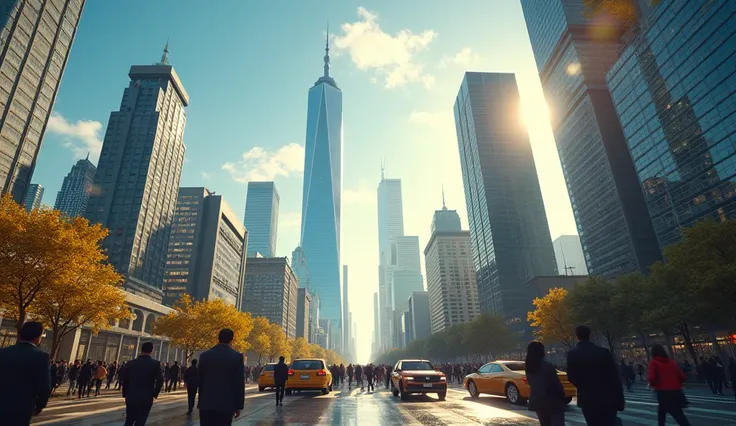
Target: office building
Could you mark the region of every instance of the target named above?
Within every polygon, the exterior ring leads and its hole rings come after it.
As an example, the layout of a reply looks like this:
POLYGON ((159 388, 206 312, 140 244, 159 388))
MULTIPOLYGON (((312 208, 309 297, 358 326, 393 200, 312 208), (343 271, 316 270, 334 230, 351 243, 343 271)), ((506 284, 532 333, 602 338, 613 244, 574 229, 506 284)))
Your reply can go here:
POLYGON ((343 282, 342 293, 343 320, 345 321, 345 326, 341 328, 343 333, 342 337, 343 355, 347 356, 349 353, 349 343, 351 340, 351 325, 349 318, 348 288, 348 265, 343 265, 343 271, 342 278, 343 282))
POLYGON ((411 341, 407 338, 407 344, 413 340, 426 339, 431 333, 430 305, 429 302, 429 293, 425 291, 413 292, 409 299, 409 308, 408 313, 410 318, 411 330, 411 341))
POLYGON ((10 193, 18 203, 22 203, 26 198, 45 131, 68 58, 85 2, 84 0, 33 1, 11 0, 1 0, 0 6, 0 194, 10 193))
POLYGON ((661 3, 653 9, 623 50, 607 76, 610 91, 638 177, 638 187, 642 190, 660 247, 664 247, 681 240, 681 229, 704 219, 723 221, 736 218, 736 157, 733 152, 736 141, 736 17, 736 3, 729 0, 702 1, 682 0, 661 3))
POLYGON ((427 282, 427 289, 430 318, 430 326, 432 334, 439 332, 458 324, 471 322, 480 313, 478 294, 470 233, 459 228, 460 218, 455 210, 448 210, 444 204, 442 210, 435 211, 433 223, 438 223, 438 217, 457 216, 456 220, 450 221, 458 226, 451 226, 441 230, 435 229, 424 251, 427 282))
POLYGON ((515 75, 506 73, 480 73, 466 72, 454 106, 455 119, 474 260, 480 307, 482 311, 504 316, 504 310, 511 309, 513 304, 523 303, 520 286, 535 275, 557 275, 556 265, 543 201, 528 135, 519 115, 520 101, 515 75))
POLYGON ((324 73, 309 90, 306 133, 300 244, 303 250, 310 273, 310 291, 320 294, 320 318, 330 319, 332 328, 341 328, 342 314, 340 284, 340 246, 342 179, 342 93, 329 73, 330 68, 329 45, 325 46, 324 73))
POLYGON ((186 117, 184 109, 189 104, 189 98, 175 70, 168 62, 168 47, 166 47, 160 61, 154 65, 133 65, 129 71, 130 84, 124 91, 119 111, 111 112, 94 181, 95 192, 90 195, 86 216, 93 223, 99 223, 111 231, 102 244, 108 255, 108 260, 125 279, 124 287, 128 291, 161 301, 164 270, 167 255, 170 230, 174 214, 185 150, 183 139, 186 117))
POLYGON ((605 73, 614 63, 622 46, 620 39, 626 26, 612 21, 605 22, 586 15, 583 0, 522 0, 521 2, 540 78, 551 113, 551 123, 588 269, 590 275, 601 275, 611 278, 633 271, 647 272, 649 265, 662 258, 628 148, 606 84, 605 73))
POLYGON ((204 187, 181 187, 178 192, 177 203, 170 235, 163 282, 164 304, 171 307, 184 293, 198 300, 207 300, 220 299, 240 309, 246 265, 246 248, 249 240, 247 231, 234 212, 221 195, 216 195, 204 187))
POLYGON ((401 316, 402 330, 403 340, 402 344, 404 348, 415 339, 413 332, 412 316, 410 311, 404 311, 401 316))
POLYGON ((398 310, 394 310, 392 314, 392 318, 391 322, 392 328, 391 336, 392 348, 403 349, 405 346, 405 336, 404 311, 398 310))
POLYGON ((38 209, 41 205, 42 200, 44 192, 44 188, 39 184, 30 184, 26 193, 24 203, 25 209, 29 212, 38 209))
POLYGON ((62 186, 57 195, 54 208, 69 217, 83 216, 86 212, 89 197, 93 189, 94 179, 96 172, 96 167, 89 160, 89 155, 86 159, 80 160, 73 166, 63 181, 62 186))
POLYGON ((442 209, 435 211, 432 222, 430 235, 436 232, 445 232, 443 231, 457 232, 462 230, 460 218, 456 210, 448 210, 445 202, 444 189, 442 192, 442 209))
POLYGON ((555 256, 557 263, 557 270, 560 275, 587 275, 588 273, 584 255, 580 241, 579 235, 562 235, 553 241, 553 245, 555 256))
POLYGON ((379 310, 379 297, 378 292, 375 292, 373 296, 373 320, 374 326, 372 340, 371 355, 378 355, 380 351, 380 341, 379 310))
POLYGON ((297 279, 286 257, 266 258, 247 258, 246 266, 245 285, 243 296, 242 310, 249 313, 254 317, 266 317, 271 323, 278 324, 284 331, 288 338, 295 338, 297 325, 298 289, 297 279))
POLYGON ((319 327, 319 323, 320 319, 319 311, 320 301, 318 293, 310 293, 312 300, 310 304, 309 315, 309 337, 310 335, 309 343, 315 343, 315 339, 316 333, 319 327))
POLYGON ((292 267, 299 281, 299 287, 302 288, 310 289, 309 276, 309 271, 307 266, 306 259, 303 249, 300 247, 296 247, 292 253, 292 259, 291 261, 292 267))
POLYGON ((248 257, 256 257, 257 252, 266 257, 275 257, 276 249, 278 225, 278 218, 280 198, 274 182, 249 182, 248 185, 244 218, 244 224, 249 233, 248 257))
POLYGON ((381 349, 386 350, 391 349, 393 344, 390 338, 392 331, 391 323, 393 316, 393 294, 390 279, 390 270, 399 264, 396 244, 396 238, 404 235, 403 220, 403 209, 401 183, 401 179, 385 179, 385 172, 382 166, 381 173, 381 179, 377 191, 378 219, 379 267, 379 308, 377 342, 381 349))
POLYGON ((309 340, 309 316, 311 300, 311 297, 307 289, 301 287, 297 289, 297 302, 296 325, 296 337, 301 337, 309 340))

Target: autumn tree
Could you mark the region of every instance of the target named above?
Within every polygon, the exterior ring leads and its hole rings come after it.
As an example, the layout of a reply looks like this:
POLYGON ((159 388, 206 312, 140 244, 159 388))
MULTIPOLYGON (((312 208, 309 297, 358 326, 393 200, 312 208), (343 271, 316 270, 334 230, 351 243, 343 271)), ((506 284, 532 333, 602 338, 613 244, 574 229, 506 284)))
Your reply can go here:
POLYGON ((249 314, 238 311, 234 306, 218 299, 206 301, 198 301, 185 294, 174 304, 174 310, 165 316, 158 318, 153 325, 153 333, 157 335, 168 336, 172 345, 184 348, 187 361, 196 352, 211 347, 218 343, 217 337, 220 330, 224 328, 229 328, 233 330, 235 338, 231 346, 242 353, 249 348, 250 336, 254 322, 249 314))
MULTIPOLYGON (((646 313, 649 308, 656 303, 655 296, 651 291, 648 279, 638 272, 622 275, 616 278, 615 283, 616 291, 611 302, 621 310, 623 317, 622 322, 626 325, 629 330, 638 334, 641 340, 643 347, 649 348, 648 337, 651 326, 646 320, 646 313)), ((648 359, 650 357, 650 351, 645 351, 648 359)))
POLYGON ((570 350, 572 349, 575 341, 574 330, 575 324, 571 310, 567 299, 568 291, 562 288, 553 288, 543 297, 534 299, 533 304, 535 308, 534 311, 528 313, 528 320, 531 326, 536 328, 535 335, 542 341, 551 343, 558 342, 562 344, 570 350))
POLYGON ((269 349, 267 353, 268 358, 272 363, 280 356, 285 356, 289 354, 290 350, 284 330, 277 324, 270 323, 266 331, 266 333, 269 339, 269 349))
POLYGON ((248 340, 250 346, 250 350, 258 356, 258 364, 261 364, 263 358, 268 356, 271 351, 271 341, 269 333, 270 321, 264 317, 257 317, 253 319, 253 327, 248 340))
POLYGON ((315 344, 311 344, 310 347, 310 356, 315 358, 322 359, 326 358, 326 350, 320 346, 315 344))
POLYGON ((297 337, 291 341, 291 359, 294 360, 294 359, 307 358, 311 356, 311 354, 308 341, 302 337, 297 337))
POLYGON ((463 332, 463 341, 462 345, 470 350, 472 354, 488 356, 491 358, 496 354, 516 348, 517 340, 501 317, 492 315, 488 313, 484 313, 474 319, 463 332))

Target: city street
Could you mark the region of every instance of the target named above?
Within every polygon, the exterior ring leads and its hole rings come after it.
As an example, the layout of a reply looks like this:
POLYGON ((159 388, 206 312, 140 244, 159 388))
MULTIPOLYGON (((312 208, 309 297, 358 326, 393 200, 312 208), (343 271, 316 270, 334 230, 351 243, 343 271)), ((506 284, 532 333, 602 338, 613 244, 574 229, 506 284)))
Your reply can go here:
MULTIPOLYGON (((260 393, 250 384, 246 389, 246 407, 236 425, 420 425, 537 425, 534 413, 530 413, 525 407, 511 405, 504 398, 488 396, 473 399, 458 385, 452 385, 445 402, 438 402, 434 396, 414 396, 405 402, 393 397, 384 388, 372 393, 337 388, 331 394, 323 396, 317 393, 299 394, 285 397, 284 407, 275 407, 273 392, 260 393)), ((74 400, 59 398, 52 400, 46 410, 34 420, 33 425, 71 425, 75 426, 122 425, 124 418, 124 404, 118 393, 109 393, 96 399, 74 400)), ((715 426, 736 425, 736 404, 730 387, 726 396, 714 396, 701 387, 686 390, 691 404, 686 413, 693 426, 715 426)), ((186 415, 186 390, 180 390, 170 394, 163 394, 155 403, 147 424, 153 426, 186 426, 199 424, 196 412, 190 419, 186 415)), ((644 386, 636 386, 633 393, 626 393, 626 411, 620 415, 624 425, 656 425, 656 398, 644 386)), ((582 414, 573 401, 565 416, 568 425, 585 425, 582 414)), ((667 424, 676 424, 670 417, 667 424)))

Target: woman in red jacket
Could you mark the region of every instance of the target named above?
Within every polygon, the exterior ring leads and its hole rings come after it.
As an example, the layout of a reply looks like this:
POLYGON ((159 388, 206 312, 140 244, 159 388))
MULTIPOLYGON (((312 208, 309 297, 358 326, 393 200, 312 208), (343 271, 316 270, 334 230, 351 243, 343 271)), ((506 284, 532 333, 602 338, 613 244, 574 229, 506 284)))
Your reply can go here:
POLYGON ((663 346, 658 344, 653 346, 651 351, 652 359, 649 365, 648 374, 648 380, 652 388, 656 391, 658 403, 658 426, 664 426, 666 421, 666 416, 669 412, 679 425, 686 426, 690 426, 689 422, 685 416, 682 409, 686 406, 687 402, 686 398, 682 389, 682 384, 687 378, 676 362, 669 358, 663 346))

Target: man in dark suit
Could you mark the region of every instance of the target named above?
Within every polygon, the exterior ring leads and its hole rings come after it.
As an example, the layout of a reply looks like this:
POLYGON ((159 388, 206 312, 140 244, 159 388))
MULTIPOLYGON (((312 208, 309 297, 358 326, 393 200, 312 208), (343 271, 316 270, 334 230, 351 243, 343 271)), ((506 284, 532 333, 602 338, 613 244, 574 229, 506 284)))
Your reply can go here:
POLYGON ((29 425, 33 415, 37 415, 46 407, 51 389, 50 364, 48 354, 38 349, 44 329, 41 323, 32 321, 23 324, 19 332, 18 341, 15 345, 6 348, 0 349, 0 424, 10 426, 22 426, 29 425))
POLYGON ((153 400, 157 398, 163 385, 163 377, 159 362, 151 357, 154 345, 150 342, 146 342, 141 345, 141 354, 134 360, 128 362, 123 380, 122 395, 125 399, 126 407, 126 415, 125 426, 144 426, 153 404, 153 400))
POLYGON ((617 411, 623 411, 625 403, 622 384, 620 380, 616 364, 611 352, 590 342, 591 331, 589 327, 582 325, 577 327, 575 331, 578 342, 575 348, 567 354, 567 372, 569 381, 576 386, 578 405, 581 409, 588 425, 601 426, 613 426, 617 423, 617 411))
POLYGON ((280 356, 279 361, 274 367, 274 381, 276 388, 276 405, 279 406, 279 405, 283 406, 283 401, 285 386, 288 379, 289 367, 285 364, 285 360, 284 356, 280 356))
POLYGON ((218 344, 209 350, 202 353, 199 360, 199 395, 198 406, 200 413, 200 426, 222 426, 231 425, 233 418, 238 418, 244 406, 245 395, 244 362, 243 355, 230 346, 234 338, 234 332, 230 329, 222 329, 218 335, 218 344))
POLYGON ((185 370, 183 378, 185 385, 187 389, 188 401, 188 408, 187 415, 191 415, 194 407, 195 399, 197 393, 198 387, 198 374, 197 359, 193 359, 191 362, 191 366, 185 370))

